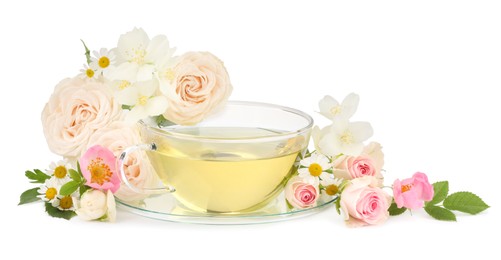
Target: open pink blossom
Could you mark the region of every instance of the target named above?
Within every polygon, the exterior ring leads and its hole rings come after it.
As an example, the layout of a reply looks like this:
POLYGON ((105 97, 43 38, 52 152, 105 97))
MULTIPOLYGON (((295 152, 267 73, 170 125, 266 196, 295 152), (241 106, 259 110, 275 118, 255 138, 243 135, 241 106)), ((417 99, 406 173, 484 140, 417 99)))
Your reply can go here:
POLYGON ((95 189, 106 191, 110 190, 114 193, 120 188, 120 179, 116 167, 116 159, 112 151, 99 145, 95 145, 88 149, 83 156, 79 160, 82 173, 87 182, 85 184, 95 189))
POLYGON ((410 209, 418 209, 424 207, 424 202, 432 200, 434 195, 434 191, 433 187, 429 182, 426 174, 420 172, 416 172, 411 178, 405 179, 401 181, 398 179, 394 181, 393 188, 394 199, 396 204, 398 208, 404 207, 410 209))
POLYGON ((391 197, 380 188, 379 189, 377 179, 371 176, 367 176, 351 180, 351 184, 344 189, 341 195, 340 206, 345 215, 345 219, 348 226, 355 227, 368 225, 383 224, 389 217, 388 209, 391 203, 391 197))
POLYGON ((295 208, 302 209, 311 207, 316 205, 317 200, 319 196, 319 192, 318 185, 319 187, 318 179, 314 178, 304 178, 296 176, 289 180, 286 186, 285 191, 285 195, 288 202, 295 208))

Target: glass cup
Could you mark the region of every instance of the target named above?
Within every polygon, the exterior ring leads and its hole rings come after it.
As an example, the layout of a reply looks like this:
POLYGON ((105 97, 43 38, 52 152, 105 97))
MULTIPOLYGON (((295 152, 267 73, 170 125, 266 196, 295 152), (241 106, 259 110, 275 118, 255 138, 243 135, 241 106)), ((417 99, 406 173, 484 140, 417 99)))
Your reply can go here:
POLYGON ((140 121, 141 138, 144 143, 125 149, 119 159, 119 167, 124 183, 136 192, 151 193, 156 189, 139 189, 128 182, 123 169, 123 161, 126 161, 128 154, 138 149, 146 150, 151 163, 164 186, 163 191, 171 192, 183 205, 198 212, 221 213, 241 213, 259 209, 281 192, 286 182, 294 171, 297 157, 305 152, 309 141, 313 120, 309 115, 295 109, 262 103, 233 101, 228 103, 221 111, 194 126, 173 125, 160 127, 153 122, 140 121))

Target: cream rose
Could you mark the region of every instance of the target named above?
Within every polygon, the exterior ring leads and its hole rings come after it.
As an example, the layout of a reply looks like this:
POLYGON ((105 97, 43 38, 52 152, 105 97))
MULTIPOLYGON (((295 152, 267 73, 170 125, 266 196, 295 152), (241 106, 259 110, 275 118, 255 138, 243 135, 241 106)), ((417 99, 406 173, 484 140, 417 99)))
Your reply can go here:
POLYGON ((75 212, 81 219, 86 220, 95 220, 100 219, 104 221, 108 221, 113 222, 116 220, 116 207, 113 195, 109 189, 107 193, 99 190, 90 189, 82 195, 80 200, 77 204, 75 212))
POLYGON ((169 120, 177 124, 186 125, 192 125, 202 121, 205 117, 224 105, 232 91, 232 86, 230 82, 229 76, 222 62, 217 57, 210 53, 206 52, 188 52, 180 57, 177 63, 172 70, 170 76, 171 80, 167 87, 161 89, 167 97, 169 102, 169 107, 163 115, 169 120))
POLYGON ((102 83, 83 79, 77 77, 62 80, 56 87, 42 113, 42 123, 45 136, 50 150, 55 153, 62 156, 72 158, 79 157, 85 150, 89 139, 97 129, 103 128, 119 117, 121 113, 121 108, 117 102, 113 99, 107 85, 102 83))
MULTIPOLYGON (((136 126, 131 126, 121 121, 116 121, 105 127, 98 130, 93 134, 88 143, 87 147, 91 147, 95 145, 100 145, 107 148, 113 152, 116 157, 120 156, 123 150, 127 147, 141 143, 139 132, 136 126)), ((129 154, 127 161, 124 164, 124 169, 129 183, 139 188, 144 188, 153 187, 156 182, 158 181, 151 165, 145 153, 140 151, 129 154)), ((115 195, 118 198, 125 201, 134 201, 144 199, 147 195, 134 192, 130 188, 125 185, 121 185, 115 195)))

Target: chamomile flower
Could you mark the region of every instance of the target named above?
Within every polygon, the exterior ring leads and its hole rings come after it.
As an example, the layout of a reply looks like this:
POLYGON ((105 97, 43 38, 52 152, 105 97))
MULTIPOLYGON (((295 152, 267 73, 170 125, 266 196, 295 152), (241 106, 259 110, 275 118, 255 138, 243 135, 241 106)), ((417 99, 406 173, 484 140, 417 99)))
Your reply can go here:
POLYGON ((56 200, 57 200, 57 196, 59 192, 60 186, 54 178, 49 178, 51 179, 46 180, 44 184, 40 186, 40 187, 37 191, 40 195, 36 196, 38 197, 43 201, 47 202, 52 203, 56 200))
POLYGON ((96 79, 98 74, 97 75, 96 70, 87 64, 83 64, 83 69, 80 70, 81 74, 80 75, 81 78, 86 79, 96 79))
POLYGON ((71 211, 76 209, 75 206, 77 205, 78 201, 78 190, 73 193, 69 195, 65 196, 58 195, 56 199, 52 201, 52 206, 58 208, 59 210, 66 211, 71 211))
POLYGON ((321 199, 324 201, 328 201, 340 191, 339 188, 341 185, 343 181, 342 179, 336 178, 331 174, 327 174, 329 175, 324 177, 320 182, 320 184, 324 187, 321 191, 321 199))
POLYGON ((90 66, 95 69, 99 76, 101 73, 105 73, 105 71, 113 67, 115 63, 115 56, 113 52, 114 51, 110 51, 105 48, 101 48, 99 52, 97 51, 93 51, 93 57, 91 57, 91 61, 90 66))
POLYGON ((314 176, 312 177, 323 179, 330 175, 326 171, 330 169, 331 165, 328 158, 322 154, 314 153, 310 156, 305 158, 300 161, 300 167, 298 170, 299 176, 304 178, 314 176))
POLYGON ((53 177, 50 178, 55 180, 55 182, 60 186, 64 185, 65 184, 71 180, 71 179, 69 175, 69 169, 71 169, 71 165, 69 164, 67 160, 61 160, 57 162, 58 163, 53 162, 49 165, 49 169, 47 170, 47 174, 53 177))

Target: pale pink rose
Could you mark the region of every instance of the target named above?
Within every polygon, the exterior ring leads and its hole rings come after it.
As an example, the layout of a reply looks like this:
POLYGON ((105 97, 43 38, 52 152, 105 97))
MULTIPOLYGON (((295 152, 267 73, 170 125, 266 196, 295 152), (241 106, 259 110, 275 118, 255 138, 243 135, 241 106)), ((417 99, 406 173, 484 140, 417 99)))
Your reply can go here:
POLYGON ((50 150, 55 153, 64 157, 75 158, 81 156, 85 149, 89 139, 96 130, 106 126, 110 123, 118 118, 121 112, 121 108, 118 103, 114 101, 107 85, 99 82, 83 79, 77 77, 63 80, 57 85, 42 113, 42 123, 45 136, 50 150))
POLYGON ((162 90, 168 99, 169 103, 169 107, 163 115, 169 120, 177 124, 184 125, 193 125, 203 120, 204 118, 223 106, 232 92, 232 86, 230 82, 229 76, 223 64, 217 57, 210 53, 206 52, 188 52, 180 57, 178 62, 175 66, 172 71, 171 81, 167 88, 162 90))
POLYGON ((373 142, 368 145, 364 147, 362 154, 358 156, 348 156, 344 155, 337 158, 333 163, 333 173, 336 178, 342 178, 348 180, 356 178, 367 176, 371 176, 375 177, 378 181, 378 185, 382 187, 383 181, 383 177, 381 171, 384 164, 384 155, 381 150, 381 144, 373 142))
POLYGON ((83 177, 86 179, 86 185, 92 188, 105 191, 111 190, 114 194, 119 189, 120 185, 120 179, 116 167, 116 158, 110 150, 99 145, 95 145, 88 149, 79 161, 83 177))
MULTIPOLYGON (((125 148, 142 143, 138 128, 134 125, 132 126, 121 121, 116 121, 107 126, 96 131, 94 135, 90 138, 88 145, 89 148, 95 145, 100 145, 107 148, 112 151, 114 155, 118 158, 125 148)), ((153 187, 157 181, 156 176, 148 158, 144 152, 138 151, 129 154, 127 161, 124 162, 124 170, 129 182, 136 187, 141 188, 149 188, 153 187)), ((124 201, 137 201, 145 198, 149 195, 134 192, 126 185, 121 185, 119 189, 115 193, 116 197, 124 201)))
POLYGON ((302 178, 298 176, 293 176, 288 182, 285 188, 285 196, 290 205, 298 209, 302 209, 312 207, 316 205, 319 194, 319 184, 317 178, 302 178))
POLYGON ((394 199, 396 204, 398 208, 404 207, 410 209, 418 209, 423 207, 425 201, 429 201, 433 199, 434 193, 433 186, 429 182, 426 174, 420 172, 416 172, 411 178, 405 179, 401 181, 398 179, 394 181, 393 188, 394 199))
POLYGON ((345 215, 345 219, 347 222, 348 226, 355 227, 360 226, 380 224, 384 223, 388 219, 389 215, 388 209, 391 203, 391 197, 380 188, 378 186, 377 180, 373 177, 368 176, 359 178, 351 180, 351 184, 344 189, 341 194, 340 206, 345 215))

